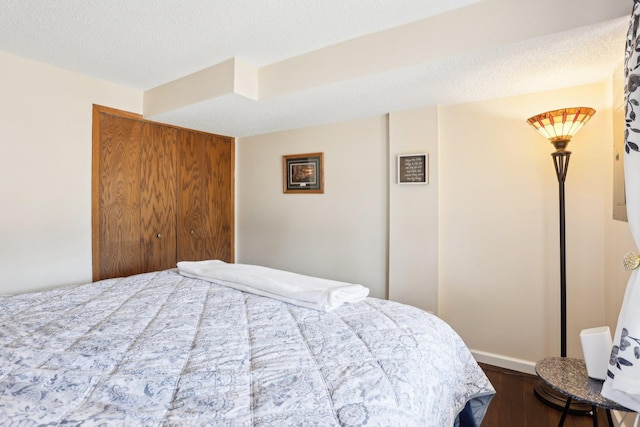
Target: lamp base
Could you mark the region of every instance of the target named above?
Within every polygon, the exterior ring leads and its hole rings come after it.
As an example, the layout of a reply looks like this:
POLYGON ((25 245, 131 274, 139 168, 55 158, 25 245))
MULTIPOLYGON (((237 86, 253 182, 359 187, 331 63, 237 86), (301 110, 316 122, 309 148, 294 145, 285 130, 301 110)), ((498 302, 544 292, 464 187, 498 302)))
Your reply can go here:
MULTIPOLYGON (((560 393, 543 381, 539 381, 534 388, 534 393, 536 397, 544 403, 558 410, 563 411, 567 401, 567 396, 560 393)), ((592 407, 588 404, 574 400, 571 403, 568 412, 573 415, 591 416, 592 407)))

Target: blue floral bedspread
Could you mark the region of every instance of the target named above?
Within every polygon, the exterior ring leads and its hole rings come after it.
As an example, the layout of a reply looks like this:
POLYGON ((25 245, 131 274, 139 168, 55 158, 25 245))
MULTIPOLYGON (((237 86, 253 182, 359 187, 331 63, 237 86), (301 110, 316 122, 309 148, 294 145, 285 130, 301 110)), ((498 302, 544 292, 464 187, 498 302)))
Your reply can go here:
POLYGON ((170 270, 76 286, 11 296, 0 296, 0 425, 33 426, 81 425, 154 426, 453 426, 463 408, 475 407, 475 420, 478 424, 495 391, 458 335, 439 318, 407 305, 372 298, 325 313, 242 292, 212 283, 183 277, 170 270))

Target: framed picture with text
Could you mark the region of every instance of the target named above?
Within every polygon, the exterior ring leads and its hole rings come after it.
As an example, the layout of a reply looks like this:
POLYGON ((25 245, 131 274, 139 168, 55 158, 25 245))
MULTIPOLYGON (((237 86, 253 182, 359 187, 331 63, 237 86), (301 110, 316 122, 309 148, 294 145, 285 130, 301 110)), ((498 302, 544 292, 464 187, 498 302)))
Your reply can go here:
POLYGON ((309 154, 287 155, 283 156, 283 192, 296 194, 311 193, 324 193, 323 177, 323 153, 311 153, 309 154))
POLYGON ((417 153, 415 154, 402 154, 397 156, 397 180, 398 184, 428 184, 428 153, 417 153))

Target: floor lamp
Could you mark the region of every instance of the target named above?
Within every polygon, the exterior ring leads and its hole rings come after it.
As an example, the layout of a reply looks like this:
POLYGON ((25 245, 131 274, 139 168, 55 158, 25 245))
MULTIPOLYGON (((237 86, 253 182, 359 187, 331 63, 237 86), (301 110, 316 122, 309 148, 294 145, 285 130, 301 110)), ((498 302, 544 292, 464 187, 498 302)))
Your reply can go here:
MULTIPOLYGON (((554 145, 556 151, 551 154, 554 163, 559 186, 560 279, 561 357, 566 357, 567 324, 566 315, 566 259, 565 236, 565 195, 564 186, 571 152, 566 150, 567 146, 571 139, 595 113, 594 109, 582 107, 555 110, 543 113, 530 118, 526 121, 554 145)), ((533 391, 539 399, 548 404, 562 410, 567 399, 543 382, 539 382, 533 391)), ((577 403, 570 408, 575 413, 585 413, 591 410, 590 406, 577 403)))

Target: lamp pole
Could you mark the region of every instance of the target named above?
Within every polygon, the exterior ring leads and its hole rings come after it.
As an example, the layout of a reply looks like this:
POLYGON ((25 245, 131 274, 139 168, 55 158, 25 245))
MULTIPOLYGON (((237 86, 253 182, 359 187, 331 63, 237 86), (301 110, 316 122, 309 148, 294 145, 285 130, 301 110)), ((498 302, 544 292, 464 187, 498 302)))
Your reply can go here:
POLYGON ((565 210, 565 187, 564 187, 571 151, 558 150, 552 154, 559 186, 559 237, 560 259, 560 302, 561 308, 560 312, 561 320, 561 357, 566 357, 567 340, 567 336, 566 289, 566 265, 565 210))
MULTIPOLYGON (((564 150, 569 141, 567 140, 556 140, 552 142, 556 148, 555 152, 551 154, 554 164, 558 182, 559 208, 559 232, 560 266, 560 285, 561 349, 561 357, 566 357, 567 353, 567 306, 566 258, 565 199, 565 183, 571 152, 564 150)), ((563 410, 567 401, 566 397, 558 393, 544 382, 539 382, 534 389, 534 394, 545 403, 558 409, 563 410)), ((591 408, 587 405, 577 401, 573 401, 570 405, 570 412, 574 414, 584 415, 588 415, 591 408)))
MULTIPOLYGON (((584 107, 577 107, 550 111, 529 118, 527 122, 552 143, 556 150, 552 155, 558 182, 559 194, 559 227, 560 261, 560 299, 561 357, 567 357, 567 299, 565 227, 565 181, 571 152, 565 150, 571 139, 591 117, 596 112, 592 108, 584 107)), ((542 381, 534 387, 534 394, 544 402, 563 411, 567 401, 567 397, 559 393, 542 381)), ((580 402, 572 401, 569 408, 571 413, 588 415, 591 409, 589 406, 580 402)))

